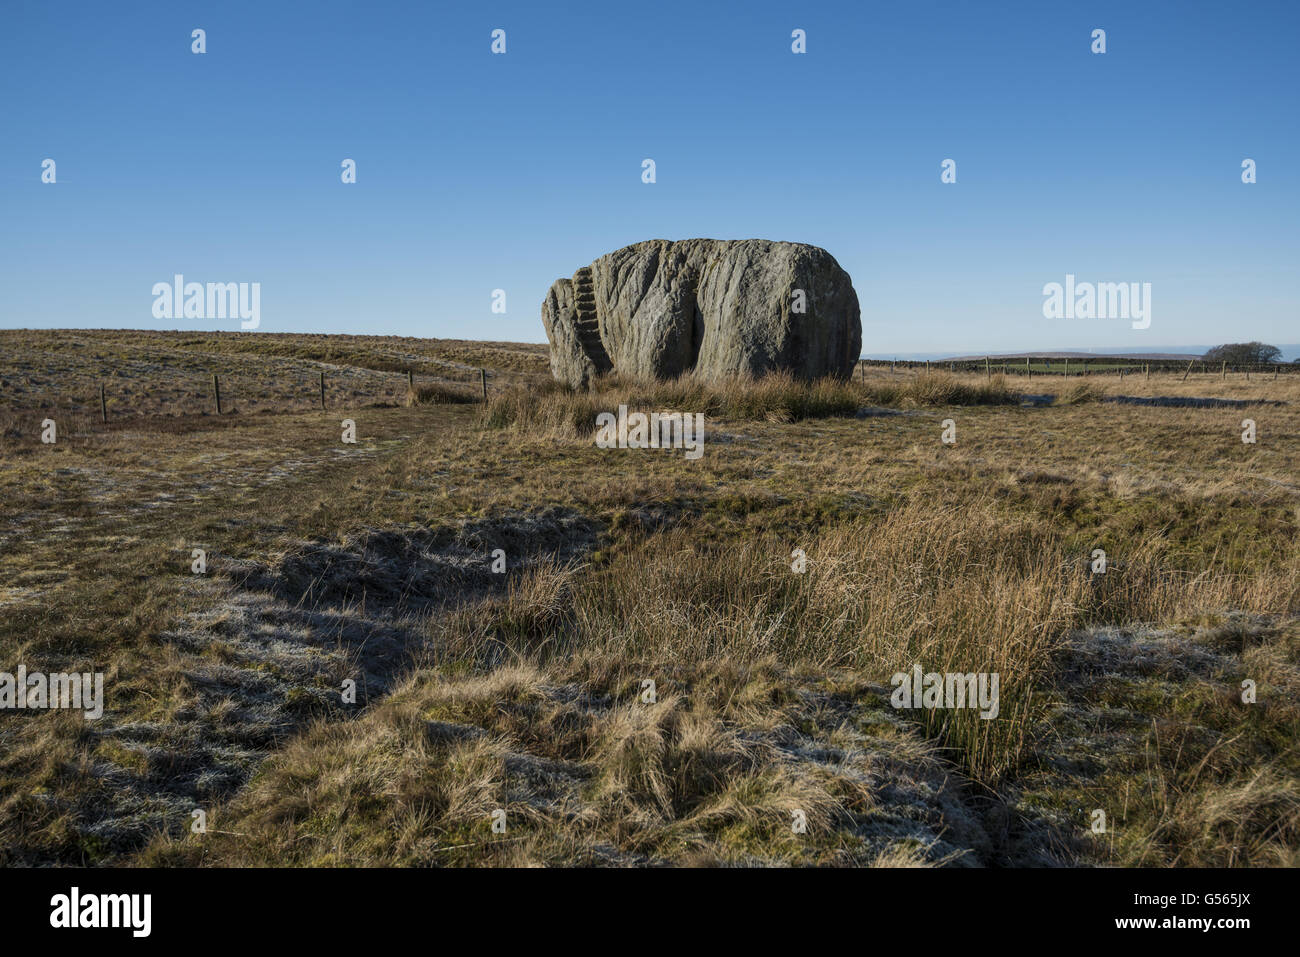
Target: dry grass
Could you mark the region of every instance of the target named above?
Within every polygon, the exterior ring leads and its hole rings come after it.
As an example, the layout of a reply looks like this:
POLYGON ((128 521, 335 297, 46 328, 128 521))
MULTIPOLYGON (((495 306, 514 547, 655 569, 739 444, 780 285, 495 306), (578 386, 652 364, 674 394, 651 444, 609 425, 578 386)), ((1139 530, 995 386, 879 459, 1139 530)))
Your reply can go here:
MULTIPOLYGON (((291 403, 269 415, 211 415, 139 416, 102 426, 57 389, 61 369, 93 382, 102 358, 153 347, 161 362, 237 359, 258 382, 359 349, 371 365, 422 355, 433 365, 533 350, 499 345, 269 340, 265 355, 239 342, 153 340, 152 334, 9 334, 3 406, 0 664, 105 670, 109 712, 96 725, 69 714, 26 714, 0 727, 0 843, 5 863, 743 863, 1129 863, 1143 866, 1294 863, 1296 845, 1300 486, 1300 435, 1288 406, 1257 406, 1260 443, 1240 443, 1241 410, 1138 407, 1092 400, 1143 393, 1144 378, 1013 379, 1027 391, 1058 391, 1057 405, 1024 408, 1001 378, 871 372, 866 382, 644 383, 610 380, 581 395, 533 378, 530 359, 501 359, 486 411, 452 397, 476 393, 474 376, 449 377, 404 408, 406 375, 355 365, 338 376, 384 376, 391 394, 340 394, 329 411, 291 403), (619 406, 706 413, 707 452, 694 463, 670 452, 595 449, 594 414, 619 406), (960 708, 898 713, 888 706, 889 678, 919 662, 926 670, 1000 673, 1002 702, 993 722, 960 708), (63 407, 57 446, 36 440, 32 414, 63 407), (1116 827, 1103 841, 1089 836, 1087 810, 1102 805, 1116 827), (208 578, 188 574, 189 552, 199 542, 212 556, 208 578), (192 807, 207 807, 216 834, 187 836, 192 807), (361 704, 343 708, 336 692, 343 677, 359 677, 361 704), (796 840, 788 824, 793 808, 806 811, 810 832, 796 840), (1260 705, 1239 702, 1242 679, 1258 681, 1260 705), (358 422, 358 445, 339 443, 342 417, 358 422), (957 421, 957 445, 939 442, 943 418, 957 421), (1106 575, 1088 572, 1094 548, 1108 552, 1106 575), (490 811, 507 810, 508 833, 491 833, 490 811), (504 576, 487 568, 496 546, 509 556, 504 576), (658 683, 658 704, 640 702, 645 677, 658 683), (803 575, 790 568, 795 547, 808 555, 803 575)), ((1150 394, 1300 402, 1295 383, 1191 377, 1151 377, 1150 394)))
POLYGON ((764 420, 777 423, 790 423, 812 418, 851 417, 870 406, 902 407, 1016 404, 1017 400, 1000 375, 988 382, 968 383, 938 372, 895 383, 846 381, 828 378, 807 382, 785 374, 770 375, 757 380, 740 378, 715 383, 688 375, 668 381, 643 381, 617 375, 598 379, 589 390, 572 390, 553 383, 541 386, 519 386, 491 397, 485 422, 492 427, 512 426, 570 437, 588 437, 595 429, 596 416, 624 405, 633 411, 665 410, 692 413, 729 420, 764 420))
POLYGON ((428 385, 423 385, 407 390, 404 403, 408 406, 438 404, 467 404, 480 402, 482 397, 462 387, 450 386, 436 383, 428 385))
POLYGON ((899 382, 887 380, 871 380, 861 383, 862 393, 872 404, 892 407, 1002 405, 1018 404, 1018 394, 1010 387, 1007 377, 997 374, 987 378, 955 375, 940 371, 923 372, 899 382))
POLYGON ((1296 653, 1300 640, 1295 621, 1279 628, 1263 618, 1235 615, 1211 616, 1173 628, 1123 627, 1072 633, 1058 663, 1056 685, 1049 717, 1042 722, 1011 790, 1017 808, 1082 833, 1075 851, 1084 860, 1133 866, 1293 866, 1300 833, 1300 797, 1295 739, 1300 733, 1300 668, 1296 653), (1109 818, 1105 834, 1085 832, 1096 808, 1109 818), (1256 685, 1255 703, 1242 700, 1245 680, 1256 685))
MULTIPOLYGON (((248 840, 163 840, 147 859, 256 863, 427 863, 443 852, 464 864, 715 862, 892 863, 912 852, 925 862, 1032 863, 1049 847, 1065 858, 1097 853, 1081 839, 1086 818, 1072 824, 1051 815, 1051 806, 1088 779, 1053 783, 1045 812, 1039 795, 1013 804, 1031 838, 1000 848, 959 788, 943 798, 947 834, 896 842, 897 795, 883 781, 925 780, 939 755, 971 777, 985 795, 1033 781, 1041 747, 1052 757, 1066 752, 1064 723, 1095 711, 1113 741, 1098 755, 1091 735, 1072 745, 1122 778, 1090 790, 1089 800, 1108 802, 1125 841, 1108 852, 1141 863, 1279 863, 1296 842, 1294 772, 1271 748, 1299 730, 1290 695, 1300 687, 1293 648, 1257 644, 1251 669, 1269 698, 1281 698, 1262 723, 1214 691, 1206 701, 1218 718, 1171 709, 1160 718, 1166 741, 1115 717, 1115 706, 1138 707, 1151 692, 1142 685, 1112 701, 1113 688, 1087 687, 1061 712, 1055 691, 1075 628, 1108 620, 1179 619, 1194 609, 1223 606, 1297 607, 1295 567, 1261 583, 1227 575, 1169 576, 1148 544, 1099 584, 1043 530, 998 523, 988 511, 944 535, 954 516, 916 507, 892 513, 877 526, 836 529, 807 543, 810 562, 802 576, 787 568, 780 541, 763 539, 735 551, 701 549, 688 528, 642 540, 597 573, 540 565, 495 598, 430 623, 429 651, 394 694, 354 725, 322 724, 275 762, 253 790, 219 812, 224 827, 248 840), (1002 678, 1001 714, 989 722, 962 708, 899 714, 886 706, 889 676, 916 663, 930 671, 996 671, 1002 678), (1258 781, 1271 781, 1268 804, 1225 831, 1227 808, 1263 794, 1258 781), (487 823, 499 807, 525 831, 516 845, 493 837, 487 823), (791 840, 782 825, 796 809, 806 813, 813 837, 791 840), (1152 780, 1120 808, 1118 788, 1140 772, 1152 780), (804 756, 830 748, 840 780, 804 756), (421 822, 408 841, 382 839, 414 816, 421 822), (657 702, 640 699, 646 678, 656 681, 657 702), (1141 769, 1123 763, 1128 753, 1145 755, 1141 769), (1206 737, 1204 723, 1223 727, 1219 737, 1206 737)), ((1162 668, 1194 670, 1199 659, 1175 648, 1162 668)), ((1201 656, 1216 668, 1242 666, 1242 655, 1201 656)), ((1136 641, 1132 658, 1140 667, 1152 654, 1136 641)), ((1211 686, 1184 674, 1191 696, 1211 686)), ((1125 672, 1123 659, 1103 672, 1125 672)))
POLYGON ((1088 402, 1094 402, 1100 399, 1103 395, 1107 394, 1103 388, 1089 381, 1085 381, 1070 385, 1058 394, 1053 403, 1057 405, 1073 405, 1088 402))
POLYGON ((987 849, 976 820, 962 808, 958 790, 935 755, 880 714, 861 688, 800 679, 768 663, 651 667, 626 657, 586 656, 548 669, 517 663, 465 678, 423 670, 352 726, 317 726, 282 752, 238 802, 217 815, 219 833, 205 839, 161 839, 144 855, 147 863, 195 862, 243 865, 519 865, 739 864, 930 865, 960 861, 987 849), (641 690, 649 675, 658 680, 656 700, 646 700, 641 690), (493 813, 500 814, 505 830, 492 831, 493 813), (796 812, 807 827, 795 830, 796 812))
POLYGON ((104 388, 109 425, 119 428, 143 417, 216 416, 212 376, 220 376, 223 415, 299 412, 321 408, 320 377, 324 372, 326 409, 403 403, 408 397, 407 373, 414 373, 417 395, 472 395, 477 399, 481 367, 491 370, 489 385, 494 390, 510 383, 538 381, 547 371, 546 350, 540 346, 384 337, 246 333, 181 333, 122 330, 0 330, 0 436, 29 437, 38 433, 41 420, 49 415, 68 434, 95 431, 101 427, 100 388, 104 388))

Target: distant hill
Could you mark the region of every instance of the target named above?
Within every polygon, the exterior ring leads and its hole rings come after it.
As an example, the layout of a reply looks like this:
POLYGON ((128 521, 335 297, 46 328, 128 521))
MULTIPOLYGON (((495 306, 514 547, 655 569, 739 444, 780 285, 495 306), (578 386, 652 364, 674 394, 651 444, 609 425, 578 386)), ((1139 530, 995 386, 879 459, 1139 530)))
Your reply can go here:
MULTIPOLYGON (((1026 352, 987 354, 988 359, 1006 360, 1013 359, 1096 359, 1101 358, 1143 360, 1188 360, 1202 357, 1202 353, 1182 352, 1107 353, 1059 351, 1061 352, 1026 352)), ((960 356, 945 356, 935 361, 974 361, 984 359, 986 354, 960 356)))
MULTIPOLYGON (((1106 349, 1041 351, 955 354, 951 352, 903 352, 889 353, 875 352, 863 354, 862 358, 871 360, 940 361, 967 361, 982 360, 987 354, 990 359, 1007 360, 1027 357, 1041 359, 1086 359, 1119 358, 1132 360, 1153 359, 1184 359, 1200 358, 1217 343, 1204 345, 1156 345, 1147 350, 1137 350, 1125 351, 1106 349)), ((1300 344, 1272 343, 1282 351, 1282 361, 1290 362, 1300 358, 1300 344)))

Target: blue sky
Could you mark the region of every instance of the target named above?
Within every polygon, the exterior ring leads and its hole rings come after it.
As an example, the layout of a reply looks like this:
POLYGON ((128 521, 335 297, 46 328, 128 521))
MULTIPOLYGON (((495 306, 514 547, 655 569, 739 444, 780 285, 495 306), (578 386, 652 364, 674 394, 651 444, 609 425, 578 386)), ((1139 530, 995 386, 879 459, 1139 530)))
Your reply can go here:
POLYGON ((550 283, 609 250, 646 238, 771 238, 825 246, 851 274, 863 307, 864 353, 971 352, 1300 340, 1300 129, 1299 4, 1278 2, 962 3, 409 3, 52 3, 8 0, 0 40, 0 327, 238 328, 237 320, 154 320, 152 286, 180 273, 193 282, 261 282, 262 331, 347 332, 544 342, 538 309, 550 283), (1136 331, 1124 320, 1045 320, 1042 287, 1070 273, 1083 280, 1152 283, 1152 326, 1136 331), (506 29, 507 54, 490 53, 492 29, 506 29), (342 159, 357 161, 357 184, 340 183, 342 159), (192 29, 206 29, 207 53, 190 53, 192 29), (41 160, 57 161, 57 184, 41 183, 41 160), (807 31, 807 54, 791 53, 792 29, 807 31), (1092 29, 1106 29, 1107 53, 1090 52, 1092 29), (1245 157, 1257 161, 1258 183, 1240 182, 1245 157), (506 315, 490 312, 493 289, 507 291, 506 315), (940 183, 940 163, 956 160, 957 183, 940 183), (657 183, 641 183, 642 159, 655 159, 657 183))

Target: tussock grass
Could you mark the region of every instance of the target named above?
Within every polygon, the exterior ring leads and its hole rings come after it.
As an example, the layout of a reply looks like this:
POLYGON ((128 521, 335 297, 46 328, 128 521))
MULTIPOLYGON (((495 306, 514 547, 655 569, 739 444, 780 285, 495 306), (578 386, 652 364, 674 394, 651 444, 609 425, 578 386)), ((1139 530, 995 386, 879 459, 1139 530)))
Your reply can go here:
MULTIPOLYGON (((1058 834, 1059 824, 1000 851, 957 791, 941 794, 945 822, 957 832, 916 844, 884 839, 880 823, 897 811, 879 789, 885 767, 892 782, 927 780, 935 759, 953 763, 988 796, 1019 780, 1023 766, 1066 749, 1055 687, 1070 634, 1105 621, 1176 620, 1213 607, 1297 608, 1297 566, 1269 575, 1173 571, 1168 546, 1153 537, 1116 556, 1106 576, 1094 576, 1052 528, 1018 520, 987 499, 955 511, 915 503, 874 522, 833 527, 799 542, 809 561, 803 575, 788 567, 789 540, 766 534, 716 549, 687 525, 631 541, 609 563, 593 568, 539 564, 512 581, 506 593, 429 621, 432 647, 394 694, 352 725, 321 724, 279 755, 249 793, 218 813, 240 840, 218 838, 212 861, 229 864, 473 863, 845 863, 885 865, 986 862, 1001 852, 1009 863, 1043 862, 1044 847, 1085 846, 1086 820, 1058 834), (1000 674, 999 717, 986 722, 971 708, 897 711, 888 705, 891 676, 918 664, 926 671, 1000 674), (797 757, 819 749, 842 754, 843 779, 797 757), (791 843, 783 825, 795 809, 806 813, 814 841, 791 843), (522 833, 493 837, 486 821, 500 807, 522 833), (657 700, 640 698, 647 677, 657 682, 657 700)), ((1124 825, 1124 842, 1105 852, 1140 863, 1283 863, 1296 843, 1295 776, 1259 750, 1295 724, 1294 706, 1286 703, 1250 745, 1226 744, 1221 761, 1192 724, 1155 740, 1121 722, 1108 761, 1144 750, 1157 782, 1111 815, 1124 825), (1265 803, 1247 816, 1240 809, 1253 800, 1265 803)), ((1256 648, 1252 672, 1287 696, 1295 678, 1287 654, 1256 648)), ((1129 698, 1093 687, 1064 713, 1095 706, 1102 728, 1129 698)), ((197 851, 187 839, 157 841, 148 859, 183 862, 197 851)), ((1225 728, 1251 718, 1209 697, 1225 728)), ((1149 672, 1153 654, 1137 647, 1130 660, 1149 672)), ((1129 664, 1097 663, 1098 673, 1125 672, 1129 664)))
MULTIPOLYGON (((1095 576, 1062 537, 1043 527, 1014 520, 989 502, 967 502, 958 511, 918 503, 893 511, 881 522, 837 526, 800 542, 765 534, 719 548, 701 547, 690 526, 672 530, 615 559, 576 593, 562 650, 594 649, 667 661, 777 656, 779 660, 822 668, 848 668, 881 683, 919 663, 928 672, 998 672, 1003 698, 999 720, 985 721, 969 710, 920 712, 927 734, 945 741, 967 773, 991 785, 1017 762, 1029 724, 1036 720, 1035 689, 1049 671, 1058 640, 1069 630, 1085 623, 1176 620, 1205 608, 1300 609, 1299 560, 1267 576, 1230 574, 1219 564, 1198 573, 1171 571, 1168 546, 1153 538, 1110 558, 1123 564, 1106 576, 1095 576), (808 571, 795 575, 787 557, 795 545, 807 551, 808 571)), ((553 620, 536 632, 500 630, 497 637, 521 652, 551 638, 553 620)))
POLYGON ((1018 394, 1010 389, 1006 377, 1000 373, 986 379, 975 379, 971 377, 961 377, 941 371, 932 371, 927 373, 923 372, 899 381, 887 379, 869 380, 861 386, 865 397, 874 405, 909 407, 1000 405, 1013 405, 1019 402, 1018 394))
POLYGON ((1277 628, 1263 619, 1233 614, 1205 617, 1195 625, 1166 629, 1138 626, 1081 631, 1072 635, 1057 669, 1059 696, 1039 730, 1014 789, 1019 810, 1069 821, 1080 833, 1075 852, 1082 859, 1128 866, 1294 866, 1300 837, 1300 758, 1293 744, 1300 733, 1300 635, 1295 622, 1277 628), (1088 818, 1096 807, 1108 814, 1108 832, 1098 836, 1085 830, 1088 818), (1243 702, 1243 679, 1257 684, 1257 702, 1243 702))
POLYGON ((1055 399, 1053 404, 1063 406, 1099 401, 1106 393, 1102 387, 1091 382, 1080 382, 1067 386, 1055 399))
POLYGON ((441 404, 468 404, 481 401, 480 396, 464 388, 441 383, 420 384, 414 388, 408 388, 405 398, 406 407, 422 405, 441 404))
POLYGON ((200 842, 187 838, 157 840, 144 857, 151 863, 292 864, 304 865, 413 864, 461 865, 796 864, 868 865, 968 863, 988 849, 975 819, 962 808, 956 785, 931 749, 888 721, 875 720, 867 689, 849 684, 829 687, 766 662, 743 664, 725 661, 669 666, 598 653, 543 667, 521 662, 465 677, 423 670, 351 726, 318 725, 278 755, 240 801, 213 814, 215 832, 200 842), (656 678, 656 700, 642 697, 643 680, 656 678), (492 815, 504 812, 506 830, 491 831, 492 815), (796 811, 807 821, 803 834, 791 828, 796 811), (887 786, 896 803, 881 800, 887 786))
POLYGON ((711 382, 690 375, 668 380, 638 380, 619 375, 598 379, 588 391, 572 390, 555 383, 516 387, 491 397, 485 420, 488 427, 501 428, 511 426, 571 437, 587 437, 595 428, 596 415, 626 405, 630 411, 668 411, 704 414, 713 418, 789 423, 809 419, 853 416, 865 406, 907 407, 1014 404, 1018 400, 1001 375, 977 384, 965 383, 945 373, 937 372, 896 383, 846 381, 830 378, 806 381, 784 373, 711 382))
MULTIPOLYGON (((96 726, 73 714, 29 714, 6 721, 0 759, 0 861, 7 863, 853 863, 1103 863, 1153 866, 1295 864, 1300 684, 1294 616, 1300 613, 1298 431, 1286 408, 1259 408, 1260 443, 1241 444, 1238 410, 1150 408, 1085 401, 1027 410, 1001 378, 870 370, 865 382, 605 382, 580 395, 524 371, 545 360, 532 346, 494 366, 491 406, 435 402, 398 409, 409 368, 473 392, 497 345, 387 341, 228 343, 221 337, 35 332, 0 335, 3 522, 0 526, 0 667, 106 669, 107 714, 96 726), (594 416, 623 402, 634 410, 700 411, 745 422, 693 463, 677 455, 592 449, 594 416), (897 712, 888 705, 889 677, 919 662, 926 671, 999 669, 1002 700, 992 723, 963 710, 897 712), (556 506, 591 523, 586 533, 557 529, 574 561, 522 564, 532 520, 510 537, 500 519, 556 506), (269 568, 291 586, 276 605, 259 606, 232 569, 269 568), (335 348, 358 348, 375 368, 329 368, 329 409, 317 410, 319 363, 350 360, 335 348), (236 415, 204 412, 214 354, 236 415), (475 536, 413 548, 412 532, 469 522, 475 536), (1094 841, 1078 809, 1105 806, 1113 831, 1094 841), (342 674, 364 675, 362 705, 337 703, 342 674), (35 432, 47 410, 59 420, 59 445, 41 446, 35 432), (338 443, 343 408, 358 412, 359 445, 338 443), (940 446, 937 423, 950 414, 962 425, 957 446, 940 446), (793 841, 788 819, 793 807, 809 814, 811 838, 793 841), (208 837, 188 836, 191 807, 210 808, 208 837), (864 404, 921 410, 920 414, 853 418, 864 404), (189 574, 190 548, 208 547, 208 576, 189 574), (110 425, 98 424, 98 381, 108 376, 110 425), (499 545, 509 556, 507 575, 493 575, 486 558, 499 545), (506 808, 511 830, 493 836, 487 814, 506 808), (1109 571, 1090 575, 1087 556, 1101 545, 1109 571), (1244 678, 1259 683, 1258 705, 1239 701, 1244 678), (654 707, 638 697, 647 676, 660 688, 654 707), (808 571, 791 571, 792 548, 808 552, 808 571)), ((1076 379, 1099 392, 1300 400, 1300 383, 1198 375, 1076 379)), ((1032 377, 1025 389, 1051 392, 1060 380, 1032 377)))

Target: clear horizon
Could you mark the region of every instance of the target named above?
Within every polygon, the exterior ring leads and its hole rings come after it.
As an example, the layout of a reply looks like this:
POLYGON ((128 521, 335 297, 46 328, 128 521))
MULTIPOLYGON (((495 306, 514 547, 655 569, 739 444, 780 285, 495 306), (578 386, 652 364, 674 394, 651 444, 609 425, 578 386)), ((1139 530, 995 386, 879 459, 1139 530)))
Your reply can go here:
POLYGON ((1299 191, 1294 174, 1300 95, 1293 46, 1300 10, 1280 1, 1237 5, 1228 20, 1210 3, 1098 4, 1079 11, 1024 2, 989 10, 951 3, 874 11, 839 3, 798 8, 763 2, 736 13, 673 2, 647 11, 580 3, 563 22, 528 4, 499 4, 490 12, 324 3, 305 11, 238 2, 208 11, 146 2, 126 13, 88 4, 74 17, 37 3, 16 3, 0 47, 6 104, 0 178, 3 327, 239 330, 239 321, 153 319, 151 287, 179 273, 197 282, 259 282, 262 332, 341 333, 545 342, 538 309, 550 283, 614 249, 649 238, 769 238, 824 246, 851 275, 863 309, 863 355, 984 352, 1176 349, 1254 339, 1285 347, 1296 337, 1299 191), (1043 318, 1043 286, 1070 275, 1094 282, 1151 283, 1151 322, 1043 318), (340 182, 342 160, 356 160, 356 184, 340 182), (943 160, 956 161, 957 182, 940 183, 943 160), (806 30, 807 53, 791 53, 794 29, 806 30), (205 29, 206 53, 191 53, 193 29, 205 29), (656 161, 656 183, 642 183, 642 159, 656 161), (1240 181, 1245 158, 1256 161, 1258 182, 1240 181), (490 52, 495 28, 506 30, 506 53, 490 52), (1090 52, 1095 28, 1106 30, 1106 53, 1090 52), (56 160, 56 183, 41 182, 44 159, 56 160), (495 289, 506 291, 506 314, 491 311, 495 289))

